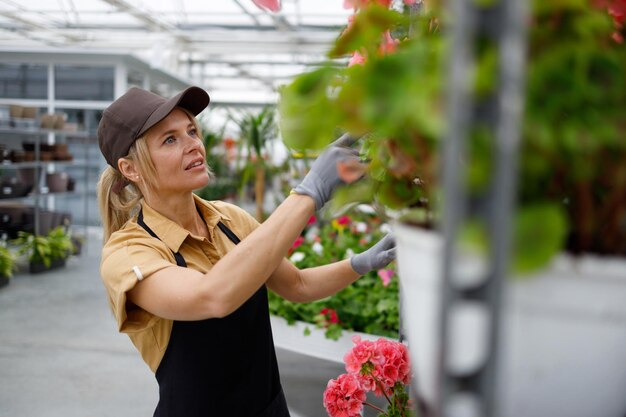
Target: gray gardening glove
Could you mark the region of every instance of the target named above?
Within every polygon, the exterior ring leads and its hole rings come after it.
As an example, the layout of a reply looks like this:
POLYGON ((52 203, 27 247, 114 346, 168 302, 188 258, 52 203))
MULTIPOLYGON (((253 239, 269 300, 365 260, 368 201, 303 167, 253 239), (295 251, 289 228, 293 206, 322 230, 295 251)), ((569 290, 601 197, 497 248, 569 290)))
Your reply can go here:
POLYGON ((391 234, 386 234, 382 239, 369 249, 359 254, 354 255, 350 260, 352 269, 359 274, 363 275, 372 270, 377 270, 383 268, 395 259, 396 254, 395 241, 391 234))
POLYGON ((292 192, 305 195, 312 197, 315 201, 316 210, 320 210, 330 198, 335 188, 340 184, 344 183, 340 177, 337 167, 337 163, 341 161, 354 160, 359 160, 358 151, 349 147, 358 139, 347 134, 345 134, 329 145, 319 157, 313 163, 310 170, 299 185, 294 188, 292 192))

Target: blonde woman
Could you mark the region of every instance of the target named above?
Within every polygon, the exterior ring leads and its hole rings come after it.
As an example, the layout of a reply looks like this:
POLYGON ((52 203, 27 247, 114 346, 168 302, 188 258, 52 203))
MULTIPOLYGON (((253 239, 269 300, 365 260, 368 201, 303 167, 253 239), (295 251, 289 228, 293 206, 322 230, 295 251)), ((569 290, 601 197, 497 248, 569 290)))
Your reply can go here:
POLYGON ((142 89, 132 88, 104 111, 98 130, 99 147, 109 165, 98 183, 98 195, 105 236, 101 266, 101 274, 120 332, 126 332, 158 380, 160 396, 154 415, 162 417, 218 417, 289 416, 286 401, 282 392, 270 325, 267 301, 267 287, 290 301, 307 302, 326 297, 347 286, 369 270, 382 267, 394 258, 393 240, 387 237, 370 249, 347 260, 300 271, 284 257, 312 214, 323 206, 341 180, 337 172, 337 161, 357 159, 355 151, 338 143, 330 147, 317 159, 304 179, 262 225, 244 210, 226 202, 201 200, 192 191, 206 185, 210 180, 203 143, 195 116, 208 106, 209 96, 202 88, 190 87, 169 100, 142 89))

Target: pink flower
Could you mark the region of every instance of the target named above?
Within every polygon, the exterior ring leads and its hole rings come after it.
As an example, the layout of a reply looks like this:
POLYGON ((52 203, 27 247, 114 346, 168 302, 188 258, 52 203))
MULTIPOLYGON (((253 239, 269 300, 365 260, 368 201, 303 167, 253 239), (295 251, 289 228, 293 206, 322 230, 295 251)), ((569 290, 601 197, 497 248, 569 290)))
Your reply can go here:
POLYGON ((386 31, 383 36, 383 40, 381 44, 379 49, 380 53, 384 55, 393 53, 396 51, 399 40, 392 38, 390 31, 386 31))
POLYGON ((352 8, 356 10, 364 6, 375 3, 381 6, 388 8, 393 0, 344 0, 343 5, 344 9, 348 9, 352 8))
POLYGON ((411 5, 415 4, 416 0, 404 0, 404 3, 407 5, 411 5))
POLYGON ((252 0, 253 3, 258 7, 263 10, 269 10, 273 12, 277 12, 281 10, 281 0, 252 0))
POLYGON ((391 269, 379 269, 377 273, 382 282, 384 287, 388 286, 389 285, 394 274, 394 271, 391 269))
POLYGON ((312 215, 307 222, 307 226, 308 225, 314 224, 317 220, 315 215, 312 215))
POLYGON ((361 53, 355 51, 348 64, 348 68, 349 67, 353 65, 360 65, 365 64, 366 60, 366 58, 360 54, 361 53))
POLYGON ((340 375, 337 380, 330 380, 324 395, 324 405, 331 417, 350 417, 360 415, 364 404, 372 406, 365 401, 366 392, 371 391, 376 395, 380 396, 385 393, 391 407, 402 412, 407 411, 409 406, 407 400, 405 387, 397 382, 406 385, 410 382, 410 365, 408 350, 404 344, 382 338, 375 341, 362 340, 358 335, 352 338, 354 345, 344 358, 348 373, 340 375))
POLYGON ((349 373, 356 374, 361 372, 362 366, 368 362, 372 358, 374 351, 374 343, 370 341, 361 341, 360 336, 353 336, 352 340, 355 346, 344 356, 344 361, 346 364, 346 369, 349 373))
POLYGON ((323 403, 330 417, 360 417, 363 407, 363 403, 366 398, 366 393, 361 387, 358 379, 355 375, 349 374, 342 374, 336 379, 331 379, 328 383, 327 387, 324 393, 323 403))

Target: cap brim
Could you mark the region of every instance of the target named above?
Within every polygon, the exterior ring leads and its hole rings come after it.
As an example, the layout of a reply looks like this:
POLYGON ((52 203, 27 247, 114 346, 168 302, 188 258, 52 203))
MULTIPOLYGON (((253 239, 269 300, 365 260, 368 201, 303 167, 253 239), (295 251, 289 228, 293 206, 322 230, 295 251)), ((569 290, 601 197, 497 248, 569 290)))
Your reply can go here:
POLYGON ((181 107, 189 111, 194 115, 197 115, 207 107, 210 101, 210 97, 206 91, 198 87, 190 87, 168 100, 156 109, 145 122, 137 135, 138 138, 149 129, 165 118, 175 107, 181 107))

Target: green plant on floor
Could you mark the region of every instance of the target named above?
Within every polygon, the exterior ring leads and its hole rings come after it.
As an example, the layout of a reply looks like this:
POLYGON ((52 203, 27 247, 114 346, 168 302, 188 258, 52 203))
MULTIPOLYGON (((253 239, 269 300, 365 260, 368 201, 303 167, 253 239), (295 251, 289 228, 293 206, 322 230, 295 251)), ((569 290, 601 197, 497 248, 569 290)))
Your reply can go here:
POLYGON ((50 245, 47 237, 30 233, 29 232, 19 231, 18 236, 13 242, 17 247, 17 254, 26 256, 28 261, 33 264, 42 264, 49 268, 52 260, 51 255, 50 245))
MULTIPOLYGON (((521 137, 518 205, 514 219, 512 262, 517 272, 532 271, 544 265, 559 251, 596 253, 617 256, 626 255, 626 106, 625 0, 566 0, 551 2, 533 1, 529 28, 525 106, 521 137)), ((445 67, 450 48, 445 34, 449 20, 437 1, 428 1, 415 16, 387 9, 388 1, 359 1, 360 8, 349 26, 337 39, 328 56, 335 57, 353 54, 354 65, 344 68, 329 65, 301 75, 282 90, 280 106, 281 133, 287 146, 296 150, 319 149, 332 141, 337 127, 356 135, 365 135, 361 154, 371 162, 367 179, 337 195, 337 202, 372 201, 383 216, 398 217, 410 209, 412 222, 427 228, 437 224, 442 205, 439 181, 441 144, 445 136, 445 67)), ((485 225, 472 219, 492 191, 494 134, 484 126, 476 125, 469 130, 467 159, 460 161, 471 203, 463 236, 479 247, 486 247, 485 225)), ((474 45, 478 58, 472 81, 474 96, 479 105, 496 94, 499 67, 496 47, 483 39, 474 45)), ((479 2, 486 9, 498 2, 479 2)))
POLYGON ((47 267, 51 267, 52 261, 66 259, 73 251, 74 247, 69 234, 63 226, 58 226, 50 231, 46 236, 37 235, 22 231, 18 231, 18 237, 13 242, 17 247, 17 253, 20 255, 25 255, 31 264, 42 264, 47 267))
POLYGON ((68 258, 75 250, 71 237, 71 235, 66 228, 62 226, 58 226, 50 231, 47 236, 50 249, 50 256, 52 260, 68 258))
MULTIPOLYGON (((398 337, 399 320, 398 292, 399 286, 393 264, 384 269, 370 272, 349 286, 332 296, 310 303, 292 303, 270 292, 269 297, 270 312, 284 318, 291 324, 297 321, 304 321, 315 327, 324 329, 327 338, 336 340, 341 336, 343 329, 391 337, 398 337)), ((342 216, 329 222, 323 222, 312 218, 302 235, 294 242, 288 257, 298 268, 303 269, 341 260, 365 250, 380 239, 384 234, 381 230, 381 220, 377 215, 356 210, 351 216, 342 216)))
POLYGON ((15 255, 11 249, 7 247, 7 242, 4 240, 0 240, 0 276, 7 277, 11 277, 16 267, 16 259, 15 255))

